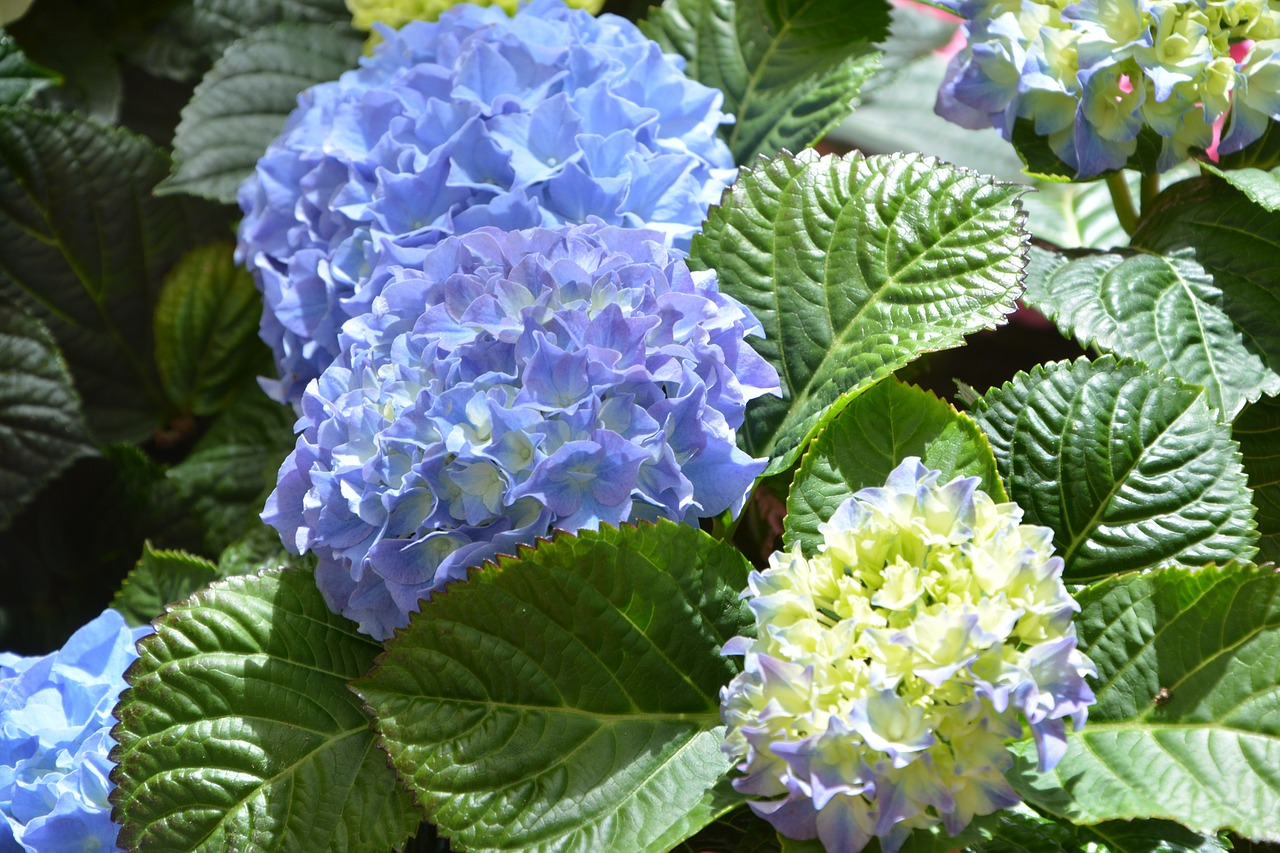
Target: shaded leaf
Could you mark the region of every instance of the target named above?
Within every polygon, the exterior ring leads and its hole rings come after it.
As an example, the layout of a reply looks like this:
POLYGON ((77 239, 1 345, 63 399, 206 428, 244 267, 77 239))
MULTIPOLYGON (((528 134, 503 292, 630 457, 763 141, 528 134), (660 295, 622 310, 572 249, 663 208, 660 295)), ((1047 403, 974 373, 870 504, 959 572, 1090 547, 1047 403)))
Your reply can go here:
POLYGON ((381 647, 344 618, 329 612, 310 572, 282 571, 216 582, 155 621, 156 633, 140 641, 140 658, 125 674, 130 686, 115 710, 120 722, 114 729, 113 818, 123 826, 118 843, 130 850, 174 849, 204 851, 292 849, 383 852, 412 836, 421 818, 375 745, 369 721, 345 682, 367 671, 381 647))
POLYGON ((817 527, 828 519, 845 499, 861 488, 883 485, 890 472, 907 456, 918 456, 926 467, 940 471, 940 484, 957 477, 976 476, 982 480, 980 487, 999 503, 1007 499, 988 440, 974 421, 930 393, 889 376, 854 398, 852 402, 817 435, 802 461, 788 497, 783 538, 788 548, 799 542, 806 554, 814 554, 823 538, 817 527))
POLYGON ((1052 772, 1035 773, 1034 745, 1026 740, 1018 746, 1019 761, 1009 778, 1034 807, 1082 824, 1138 818, 1168 818, 1204 834, 1229 828, 1254 839, 1280 841, 1280 716, 1274 712, 1280 699, 1280 575, 1273 570, 1234 565, 1122 575, 1094 585, 1077 596, 1083 610, 1075 621, 1083 649, 1099 668, 1093 685, 1097 698, 1084 731, 1068 735, 1068 753, 1052 772))
POLYGON ((1065 562, 1064 577, 1074 580, 1170 564, 1197 565, 1216 560, 1249 559, 1256 551, 1255 514, 1237 446, 1208 405, 1204 391, 1156 373, 1143 364, 1109 358, 1043 365, 988 393, 977 404, 973 415, 989 436, 1011 499, 1025 509, 1026 521, 1054 529, 1056 549, 1065 562))
POLYGON ((687 75, 725 94, 724 110, 737 118, 724 132, 735 162, 748 165, 759 155, 768 156, 814 143, 851 111, 860 88, 877 68, 879 56, 873 44, 888 35, 889 5, 881 0, 667 0, 641 23, 642 30, 667 50, 685 57, 687 75))
POLYGON ((432 598, 390 642, 372 674, 354 685, 369 705, 393 763, 442 832, 465 850, 578 851, 620 850, 664 853, 740 801, 715 788, 730 766, 723 753, 718 691, 736 672, 736 663, 718 653, 724 642, 750 626, 750 613, 738 597, 750 567, 740 553, 693 527, 666 522, 562 536, 484 568, 432 598))
POLYGON ((17 106, 27 101, 41 89, 49 85, 57 79, 55 74, 29 61, 24 55, 10 36, 0 30, 0 106, 17 106))
POLYGON ((154 550, 148 542, 136 567, 130 573, 117 593, 111 606, 122 614, 130 626, 146 624, 161 614, 167 604, 183 600, 218 578, 216 566, 206 560, 181 551, 154 550))
POLYGON ((1230 304, 1222 290, 1194 259, 1187 257, 1167 257, 1151 254, 1095 254, 1072 258, 1034 249, 1028 269, 1026 300, 1085 346, 1094 345, 1104 351, 1142 361, 1157 370, 1205 388, 1211 404, 1222 410, 1225 420, 1231 420, 1248 401, 1280 392, 1280 376, 1266 365, 1226 309, 1230 304))
POLYGON ((94 452, 70 375, 53 339, 43 324, 6 300, 0 298, 0 529, 8 526, 15 514, 31 500, 38 491, 55 478, 77 458, 94 452))
POLYGON ((749 306, 765 328, 766 340, 751 343, 780 373, 784 397, 755 400, 738 435, 748 453, 772 457, 767 474, 785 470, 795 460, 812 434, 842 409, 853 394, 928 351, 958 346, 967 333, 1001 324, 1020 293, 1025 251, 1022 211, 1017 199, 1022 189, 916 155, 822 157, 808 151, 761 163, 741 175, 692 242, 691 266, 717 269, 721 288, 749 306))
POLYGON ((1259 536, 1259 556, 1267 561, 1280 562, 1280 401, 1275 398, 1264 398, 1246 408, 1232 424, 1232 436, 1240 445, 1243 463, 1258 512, 1256 516, 1259 536))
POLYGON ((250 175, 269 144, 282 132, 287 117, 297 106, 297 94, 312 85, 337 78, 343 72, 355 66, 363 41, 355 30, 319 24, 294 24, 262 27, 231 45, 201 82, 184 110, 174 138, 175 171, 159 188, 162 193, 178 191, 234 203, 238 186, 250 175))
MULTIPOLYGON (((1034 183, 1036 191, 1025 195, 1022 201, 1028 212, 1027 227, 1033 236, 1062 248, 1108 248, 1127 245, 1129 240, 1116 215, 1111 195, 1105 182, 1063 183, 1039 181, 1034 183)), ((1126 173, 1133 193, 1139 183, 1133 173, 1126 173)))

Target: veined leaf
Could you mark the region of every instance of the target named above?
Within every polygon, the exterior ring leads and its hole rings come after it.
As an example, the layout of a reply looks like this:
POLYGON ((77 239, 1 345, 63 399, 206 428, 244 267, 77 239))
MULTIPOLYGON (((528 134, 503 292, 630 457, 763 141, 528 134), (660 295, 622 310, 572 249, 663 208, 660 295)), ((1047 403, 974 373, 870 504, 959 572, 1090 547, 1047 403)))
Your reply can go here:
POLYGON ((123 826, 118 843, 131 850, 313 850, 382 853, 406 840, 417 830, 421 817, 377 748, 369 720, 345 683, 368 670, 381 646, 328 609, 310 573, 287 570, 217 582, 155 621, 156 632, 139 643, 140 658, 125 674, 130 685, 115 711, 120 722, 115 728, 113 818, 123 826))
POLYGON ((1274 562, 1280 562, 1280 401, 1275 398, 1264 398, 1246 408, 1232 424, 1232 437, 1239 442, 1244 466, 1257 510, 1260 558, 1274 562))
POLYGON ((1206 388, 1210 403, 1222 411, 1224 419, 1230 421, 1246 403, 1264 394, 1280 394, 1280 375, 1269 368, 1263 357, 1250 349, 1250 342, 1226 310, 1230 304, 1219 286, 1193 258, 1146 254, 1096 254, 1070 258, 1033 248, 1028 269, 1026 299, 1082 344, 1144 362, 1155 369, 1206 388))
POLYGON ((390 642, 371 676, 354 684, 375 715, 384 746, 432 820, 463 850, 536 853, 610 850, 664 853, 741 800, 720 796, 715 787, 730 767, 723 753, 718 691, 736 672, 736 663, 718 653, 723 643, 751 626, 750 612, 738 598, 750 568, 742 554, 693 527, 666 522, 562 536, 480 570, 432 598, 390 642))
POLYGON ((1254 512, 1238 448, 1208 405, 1204 391, 1151 371, 1146 365, 1109 358, 1043 365, 988 393, 976 404, 974 416, 989 436, 1011 499, 1024 509, 1027 521, 1054 529, 1057 551, 1065 562, 1064 576, 1073 580, 1171 564, 1200 565, 1212 561, 1248 560, 1257 551, 1254 512))
POLYGON ((17 106, 28 100, 38 91, 56 80, 56 75, 29 61, 22 53, 10 36, 0 30, 0 106, 17 106))
POLYGON ((1083 731, 1069 735, 1069 751, 1058 766, 1044 775, 1034 772, 1034 744, 1019 744, 1020 760, 1010 780, 1031 805, 1081 824, 1152 817, 1173 820, 1203 834, 1229 829, 1256 840, 1280 841, 1280 719, 1280 575, 1272 569, 1230 566, 1195 569, 1178 568, 1112 578, 1090 587, 1078 596, 1083 611, 1075 620, 1083 649, 1099 667, 1093 686, 1098 699, 1083 731))
MULTIPOLYGON (((1034 185, 1036 191, 1025 195, 1022 201, 1028 212, 1027 228, 1033 236, 1062 248, 1091 248, 1106 249, 1127 244, 1129 238, 1119 223, 1110 193, 1105 182, 1065 183, 1038 181, 1034 185)), ((1131 189, 1137 186, 1137 180, 1130 180, 1131 189)))
POLYGON ((881 0, 667 0, 640 25, 645 34, 685 58, 687 75, 725 94, 725 110, 737 118, 724 132, 736 163, 749 164, 759 155, 771 156, 789 148, 802 148, 818 140, 852 110, 860 87, 877 69, 879 56, 873 44, 888 35, 889 5, 881 0))
POLYGON ((1202 163, 1203 168, 1217 175, 1246 195, 1249 199, 1269 212, 1280 211, 1280 167, 1269 169, 1262 169, 1251 167, 1235 169, 1222 169, 1211 163, 1202 163))
POLYGON ((170 409, 153 362, 152 307, 162 278, 187 247, 226 226, 222 212, 180 199, 153 199, 150 191, 169 168, 164 155, 145 140, 78 116, 0 107, 0 292, 20 301, 49 326, 71 369, 90 426, 100 440, 143 440, 170 409))
POLYGON ((177 263, 164 280, 155 311, 156 361, 169 399, 183 410, 200 416, 217 413, 248 382, 271 363, 269 352, 258 340, 257 332, 263 301, 248 273, 235 265, 231 243, 215 243, 190 251, 177 263))
POLYGON ((753 456, 772 456, 767 474, 788 469, 813 433, 845 406, 853 394, 926 352, 958 346, 967 333, 1001 324, 1019 296, 1026 249, 1019 188, 917 155, 822 157, 810 151, 784 156, 743 172, 692 243, 691 266, 717 269, 721 288, 749 306, 764 326, 767 338, 752 345, 780 371, 784 397, 754 400, 738 438, 753 456))
POLYGON ((982 489, 999 503, 1007 499, 988 440, 975 422, 932 394, 888 376, 858 396, 817 435, 803 459, 788 496, 783 538, 788 548, 799 541, 806 554, 814 554, 823 538, 817 527, 830 518, 840 504, 860 488, 883 485, 890 472, 907 456, 919 456, 926 467, 941 472, 939 483, 966 476, 979 476, 982 489))
POLYGON ((1232 848, 1217 836, 1204 836, 1171 821, 1157 820, 1111 821, 1079 827, 1061 818, 1050 818, 1039 815, 1025 806, 1006 809, 984 819, 989 838, 965 848, 972 853, 1224 853, 1232 848))
POLYGON ((51 481, 77 458, 94 452, 70 375, 53 339, 43 324, 5 299, 0 299, 0 529, 6 527, 18 511, 27 504, 44 485, 51 481))
POLYGON ((154 550, 149 542, 144 545, 142 556, 115 596, 111 606, 122 614, 130 625, 143 625, 164 612, 165 605, 186 599, 202 587, 218 579, 217 568, 210 562, 182 551, 154 550))
POLYGON ((250 175, 269 144, 282 130, 288 115, 297 105, 297 94, 314 84, 334 79, 355 66, 363 40, 354 30, 319 24, 284 24, 264 27, 232 44, 205 76, 185 108, 174 138, 175 172, 159 187, 161 193, 182 192, 234 203, 239 185, 250 175))

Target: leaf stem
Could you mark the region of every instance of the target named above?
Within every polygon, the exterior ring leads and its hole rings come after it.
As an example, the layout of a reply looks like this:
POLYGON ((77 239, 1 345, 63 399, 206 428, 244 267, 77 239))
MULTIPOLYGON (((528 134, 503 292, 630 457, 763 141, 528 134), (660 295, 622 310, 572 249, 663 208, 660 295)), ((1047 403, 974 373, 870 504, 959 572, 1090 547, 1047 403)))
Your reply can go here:
POLYGON ((1107 174, 1105 180, 1120 224, 1126 233, 1130 235, 1134 233, 1139 218, 1132 199, 1123 171, 1117 170, 1107 174))
POLYGON ((1160 178, 1157 172, 1143 174, 1141 179, 1140 200, 1140 209, 1141 213, 1145 213, 1149 212, 1155 198, 1160 192, 1160 178))

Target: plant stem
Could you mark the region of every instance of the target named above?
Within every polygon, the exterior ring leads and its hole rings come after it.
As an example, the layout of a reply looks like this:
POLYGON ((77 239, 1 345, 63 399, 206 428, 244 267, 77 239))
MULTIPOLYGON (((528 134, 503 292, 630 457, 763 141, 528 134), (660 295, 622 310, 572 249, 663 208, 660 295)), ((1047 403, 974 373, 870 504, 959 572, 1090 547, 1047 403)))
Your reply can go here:
POLYGON ((1160 190, 1160 181, 1158 173, 1155 172, 1143 175, 1141 180, 1140 207, 1142 213, 1148 212, 1156 196, 1160 190))
POLYGON ((1111 196, 1115 210, 1121 226, 1127 234, 1132 235, 1135 231, 1138 220, 1138 214, 1134 207, 1131 195, 1123 171, 1118 170, 1107 174, 1105 180, 1111 196))

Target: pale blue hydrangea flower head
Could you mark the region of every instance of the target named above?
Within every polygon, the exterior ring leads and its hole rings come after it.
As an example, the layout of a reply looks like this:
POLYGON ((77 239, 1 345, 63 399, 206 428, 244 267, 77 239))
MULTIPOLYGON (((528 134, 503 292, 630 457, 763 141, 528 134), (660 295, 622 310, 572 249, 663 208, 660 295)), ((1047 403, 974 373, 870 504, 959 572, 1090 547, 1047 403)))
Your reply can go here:
POLYGON ((1078 650, 1072 617, 1079 609, 1061 581, 1062 561, 1053 555, 1050 529, 1022 524, 1018 506, 994 503, 970 477, 943 484, 915 458, 908 458, 891 473, 884 487, 863 489, 844 502, 820 529, 825 539, 818 555, 807 560, 798 549, 773 555, 767 570, 752 573, 746 593, 756 617, 756 638, 737 637, 725 645, 724 654, 744 655, 744 669, 722 692, 722 716, 728 728, 725 749, 741 771, 733 784, 782 834, 799 839, 819 838, 828 851, 859 851, 875 836, 887 853, 898 850, 912 830, 939 825, 954 836, 975 817, 1019 802, 1003 773, 1012 763, 1005 739, 1021 736, 1023 718, 1033 731, 1042 770, 1055 766, 1065 752, 1065 718, 1082 727, 1094 697, 1084 680, 1095 668, 1078 650))
POLYGON ((1163 171, 1187 159, 1191 150, 1211 147, 1215 122, 1227 121, 1219 149, 1223 154, 1238 150, 1260 137, 1269 119, 1280 119, 1280 63, 1280 12, 1267 0, 979 0, 953 0, 947 4, 966 19, 967 47, 953 58, 938 97, 937 113, 968 128, 994 127, 1010 140, 1016 120, 1027 120, 1060 159, 1085 179, 1123 167, 1137 151, 1139 134, 1149 128, 1163 145, 1156 167, 1163 171))
POLYGON ((284 464, 263 516, 293 551, 318 555, 317 580, 330 606, 379 639, 405 623, 421 598, 485 560, 558 529, 571 531, 659 517, 685 522, 739 508, 765 461, 748 457, 734 443, 748 400, 780 390, 777 372, 748 346, 744 336, 763 332, 747 308, 718 290, 714 272, 692 272, 659 232, 590 224, 510 232, 485 227, 425 249, 387 243, 372 276, 380 294, 342 330, 343 353, 305 393, 297 447, 284 464))
POLYGON ((558 0, 534 0, 511 17, 500 8, 461 4, 443 13, 438 22, 413 21, 397 31, 382 28, 383 41, 360 68, 304 92, 282 135, 271 145, 238 195, 244 214, 236 257, 252 271, 266 303, 260 333, 273 350, 280 379, 265 384, 275 398, 293 402, 337 355, 339 327, 361 311, 348 303, 367 285, 373 247, 390 238, 405 246, 421 246, 486 225, 514 229, 586 222, 590 216, 609 224, 658 230, 668 244, 684 251, 706 214, 735 176, 731 154, 716 132, 730 117, 721 111, 722 93, 686 78, 681 57, 669 56, 624 18, 571 9, 558 0))
POLYGON ((111 822, 108 796, 111 790, 109 752, 115 743, 110 734, 113 707, 126 684, 122 674, 137 656, 134 643, 152 630, 148 627, 130 628, 116 611, 108 610, 73 634, 61 649, 45 656, 23 657, 0 652, 0 818, 0 851, 114 850, 119 827, 111 822))

